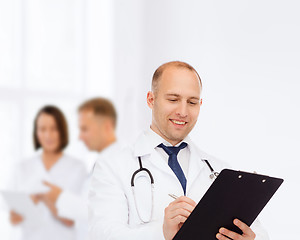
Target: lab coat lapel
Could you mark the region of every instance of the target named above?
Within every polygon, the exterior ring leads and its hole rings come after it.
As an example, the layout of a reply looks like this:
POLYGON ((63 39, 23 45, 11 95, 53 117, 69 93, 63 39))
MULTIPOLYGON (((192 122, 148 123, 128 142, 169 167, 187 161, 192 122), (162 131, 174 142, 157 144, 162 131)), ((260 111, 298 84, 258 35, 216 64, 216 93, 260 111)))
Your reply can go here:
POLYGON ((166 161, 164 161, 162 157, 157 151, 153 150, 150 161, 151 163, 152 164, 158 169, 165 172, 170 175, 175 176, 173 177, 177 178, 173 171, 172 170, 169 166, 166 161))
POLYGON ((162 158, 160 155, 149 142, 145 134, 141 134, 138 138, 135 144, 134 145, 134 150, 133 148, 135 158, 139 157, 140 156, 142 157, 142 161, 145 162, 145 160, 149 161, 149 163, 154 165, 156 168, 169 174, 175 177, 176 179, 176 176, 168 165, 162 158))
POLYGON ((190 149, 190 157, 188 174, 187 183, 187 190, 186 192, 188 193, 190 189, 194 182, 197 178, 204 166, 203 162, 201 159, 201 155, 198 151, 196 147, 192 144, 189 145, 190 149))

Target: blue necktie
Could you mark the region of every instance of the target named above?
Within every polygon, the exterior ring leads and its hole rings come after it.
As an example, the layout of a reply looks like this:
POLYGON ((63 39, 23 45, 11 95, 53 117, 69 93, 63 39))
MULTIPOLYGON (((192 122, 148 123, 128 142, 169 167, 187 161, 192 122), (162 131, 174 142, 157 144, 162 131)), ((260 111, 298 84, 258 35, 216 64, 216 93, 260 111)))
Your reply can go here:
POLYGON ((162 143, 157 146, 161 148, 169 155, 168 164, 173 171, 180 182, 182 186, 184 193, 185 196, 186 192, 186 183, 187 181, 178 161, 177 156, 177 155, 179 151, 187 146, 187 143, 183 142, 177 147, 171 146, 169 147, 162 144, 162 143))

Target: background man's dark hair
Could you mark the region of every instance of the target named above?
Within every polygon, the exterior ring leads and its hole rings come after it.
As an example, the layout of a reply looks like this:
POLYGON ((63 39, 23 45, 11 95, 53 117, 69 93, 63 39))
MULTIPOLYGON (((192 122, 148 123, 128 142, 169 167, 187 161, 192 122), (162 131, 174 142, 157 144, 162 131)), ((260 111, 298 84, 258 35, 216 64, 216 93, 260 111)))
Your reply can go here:
POLYGON ((117 114, 113 104, 112 103, 112 102, 107 99, 103 98, 95 98, 88 100, 80 105, 78 109, 78 111, 91 110, 95 115, 104 116, 111 118, 115 127, 116 127, 117 119, 117 114))

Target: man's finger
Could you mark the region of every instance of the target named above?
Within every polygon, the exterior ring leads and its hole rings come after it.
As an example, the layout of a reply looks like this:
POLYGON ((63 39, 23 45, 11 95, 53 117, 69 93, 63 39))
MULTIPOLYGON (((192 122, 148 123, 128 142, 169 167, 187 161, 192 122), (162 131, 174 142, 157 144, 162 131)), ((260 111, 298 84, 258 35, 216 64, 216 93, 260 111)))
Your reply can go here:
POLYGON ((236 218, 233 222, 234 224, 242 230, 243 234, 249 236, 253 236, 251 237, 255 236, 255 234, 248 225, 247 225, 241 221, 237 219, 236 218))
POLYGON ((192 199, 185 196, 180 196, 182 197, 179 197, 170 204, 175 204, 181 202, 185 202, 195 207, 196 205, 195 201, 192 200, 192 199))
POLYGON ((44 194, 33 194, 31 195, 30 196, 32 200, 37 200, 43 198, 44 194))
POLYGON ((219 233, 217 235, 216 233, 216 238, 220 240, 228 240, 230 239, 225 236, 219 233))
POLYGON ((52 184, 47 181, 43 181, 43 184, 51 188, 55 187, 56 186, 52 184))
MULTIPOLYGON (((223 235, 229 237, 232 239, 240 239, 238 238, 242 236, 241 235, 235 232, 229 230, 225 228, 222 228, 218 231, 223 235)), ((220 239, 222 239, 221 237, 220 239)))
POLYGON ((170 213, 168 215, 169 218, 172 219, 177 217, 178 216, 182 216, 186 218, 190 215, 191 212, 184 209, 177 209, 173 211, 170 211, 170 213))
POLYGON ((176 224, 177 225, 182 224, 186 221, 187 217, 180 215, 177 216, 170 221, 174 221, 176 224))
POLYGON ((179 209, 183 209, 189 212, 190 214, 194 209, 195 207, 194 206, 189 204, 185 202, 180 202, 176 204, 174 204, 172 205, 170 210, 173 211, 177 211, 179 209))

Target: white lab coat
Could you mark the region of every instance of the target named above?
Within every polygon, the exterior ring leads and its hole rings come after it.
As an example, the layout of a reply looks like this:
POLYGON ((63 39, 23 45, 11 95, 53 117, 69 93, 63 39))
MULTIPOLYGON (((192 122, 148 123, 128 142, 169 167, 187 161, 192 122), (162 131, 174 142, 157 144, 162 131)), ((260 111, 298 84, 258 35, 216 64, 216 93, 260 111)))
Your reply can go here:
MULTIPOLYGON (((162 230, 164 210, 173 199, 167 194, 183 195, 183 190, 179 181, 167 163, 150 143, 146 133, 143 133, 137 140, 136 144, 130 148, 126 148, 122 151, 102 161, 101 165, 97 164, 94 173, 92 181, 89 199, 90 223, 90 240, 141 240, 154 240, 164 239, 162 230), (140 219, 138 214, 145 216, 151 212, 151 197, 149 194, 149 184, 146 184, 135 192, 139 200, 135 202, 134 195, 130 184, 132 175, 139 167, 138 156, 142 156, 142 162, 143 166, 151 171, 154 179, 153 204, 153 211, 151 223, 143 223, 140 219), (136 202, 139 206, 139 211, 137 211, 136 202)), ((212 183, 212 181, 209 176, 211 174, 210 170, 207 166, 201 159, 208 159, 215 171, 220 172, 227 165, 200 150, 190 141, 189 147, 190 151, 189 169, 187 179, 186 196, 192 199, 196 202, 200 200, 212 183)), ((258 222, 251 225, 257 236, 256 240, 268 240, 267 235, 258 222)), ((145 182, 148 178, 144 172, 138 181, 145 182)))
POLYGON ((115 142, 110 145, 99 153, 96 161, 91 165, 91 169, 88 170, 88 174, 84 182, 81 194, 76 194, 67 190, 62 192, 57 200, 56 205, 58 212, 58 216, 74 220, 77 233, 77 239, 82 240, 87 239, 88 231, 88 190, 90 183, 91 178, 96 162, 100 162, 101 165, 101 159, 110 154, 120 149, 119 143, 115 142))
MULTIPOLYGON (((29 193, 29 194, 36 193, 43 187, 43 181, 47 181, 75 194, 79 194, 82 188, 82 184, 87 174, 85 167, 81 162, 69 156, 64 154, 49 171, 46 170, 42 162, 41 154, 39 152, 37 155, 21 163, 20 167, 17 168, 15 180, 16 180, 16 190, 29 193)), ((74 227, 68 227, 64 225, 52 215, 48 208, 42 202, 37 205, 43 216, 37 226, 28 226, 26 223, 26 219, 16 228, 21 228, 22 234, 22 240, 67 240, 76 240, 76 232, 74 227)))

